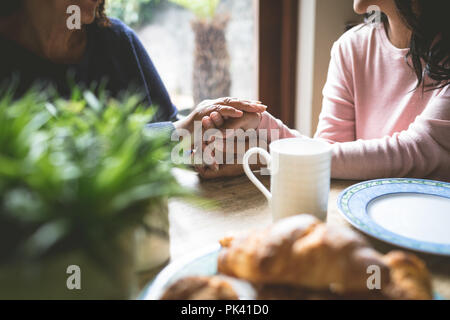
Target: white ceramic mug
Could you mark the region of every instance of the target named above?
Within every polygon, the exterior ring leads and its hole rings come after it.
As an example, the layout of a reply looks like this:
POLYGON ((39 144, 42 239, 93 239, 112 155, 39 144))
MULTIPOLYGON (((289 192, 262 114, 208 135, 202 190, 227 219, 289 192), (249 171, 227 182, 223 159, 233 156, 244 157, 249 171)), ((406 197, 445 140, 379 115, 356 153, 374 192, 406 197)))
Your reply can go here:
POLYGON ((251 148, 244 156, 243 163, 245 172, 249 178, 266 197, 271 207, 272 215, 274 221, 290 216, 305 213, 313 214, 321 220, 325 220, 327 211, 330 186, 331 158, 331 145, 322 141, 304 138, 281 139, 270 144, 270 155, 266 150, 259 148, 251 148), (271 192, 256 178, 249 165, 249 158, 255 154, 259 154, 266 160, 271 176, 271 192))

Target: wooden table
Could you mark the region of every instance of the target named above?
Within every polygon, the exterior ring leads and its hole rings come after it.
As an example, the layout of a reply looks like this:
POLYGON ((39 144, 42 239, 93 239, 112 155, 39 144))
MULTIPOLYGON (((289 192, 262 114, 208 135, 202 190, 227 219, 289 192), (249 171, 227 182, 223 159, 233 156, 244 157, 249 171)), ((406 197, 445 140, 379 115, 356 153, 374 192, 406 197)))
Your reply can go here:
MULTIPOLYGON (((176 174, 182 184, 195 189, 205 199, 194 203, 176 199, 170 201, 169 208, 172 261, 176 260, 214 243, 225 236, 239 233, 270 224, 271 218, 268 204, 265 198, 245 176, 211 181, 200 181, 196 173, 177 169, 176 174)), ((416 254, 426 262, 432 274, 434 288, 442 297, 450 299, 450 258, 421 254, 416 254)), ((340 214, 337 207, 337 198, 341 191, 356 182, 352 181, 332 181, 329 199, 329 207, 327 219, 327 224, 351 227, 340 214)), ((368 241, 380 252, 385 253, 396 248, 383 242, 367 237, 368 241)), ((266 187, 270 184, 268 176, 260 177, 266 187)))

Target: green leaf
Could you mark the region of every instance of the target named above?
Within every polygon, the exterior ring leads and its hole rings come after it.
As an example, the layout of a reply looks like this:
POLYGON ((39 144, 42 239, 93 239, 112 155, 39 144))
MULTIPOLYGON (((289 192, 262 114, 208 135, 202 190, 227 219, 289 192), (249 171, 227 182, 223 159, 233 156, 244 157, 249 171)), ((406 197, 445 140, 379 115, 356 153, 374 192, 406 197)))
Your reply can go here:
POLYGON ((50 222, 41 226, 25 243, 22 250, 26 253, 29 258, 35 258, 43 254, 53 246, 60 240, 64 237, 68 227, 65 221, 61 220, 50 222))
POLYGON ((88 104, 94 111, 99 112, 102 108, 102 107, 99 101, 95 95, 90 91, 85 91, 83 95, 84 97, 84 98, 88 104))
POLYGON ((185 8, 194 13, 197 17, 201 19, 210 18, 214 18, 218 6, 221 0, 169 0, 169 1, 185 8))

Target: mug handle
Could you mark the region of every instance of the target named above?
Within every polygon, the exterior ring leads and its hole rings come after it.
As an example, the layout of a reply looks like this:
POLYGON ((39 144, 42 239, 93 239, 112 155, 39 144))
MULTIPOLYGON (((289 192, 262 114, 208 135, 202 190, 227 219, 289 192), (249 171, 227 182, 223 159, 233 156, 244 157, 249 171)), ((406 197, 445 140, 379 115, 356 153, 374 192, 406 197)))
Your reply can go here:
POLYGON ((253 148, 248 150, 244 156, 243 161, 243 167, 246 174, 250 180, 250 181, 254 183, 257 188, 263 193, 266 198, 270 201, 272 197, 272 194, 267 189, 256 177, 253 172, 250 168, 249 163, 249 159, 252 155, 257 154, 259 154, 264 157, 267 162, 268 168, 270 168, 271 159, 271 155, 265 150, 261 148, 253 148))

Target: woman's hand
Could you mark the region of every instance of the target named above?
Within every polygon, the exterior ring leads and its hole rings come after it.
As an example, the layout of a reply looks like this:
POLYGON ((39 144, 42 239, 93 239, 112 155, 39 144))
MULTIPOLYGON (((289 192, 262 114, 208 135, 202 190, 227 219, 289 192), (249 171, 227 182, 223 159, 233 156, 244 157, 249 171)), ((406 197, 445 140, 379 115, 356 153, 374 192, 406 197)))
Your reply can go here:
MULTIPOLYGON (((221 178, 230 177, 234 177, 239 176, 244 174, 243 164, 225 164, 220 166, 218 170, 211 167, 196 167, 197 172, 199 173, 200 177, 207 180, 221 178)), ((258 165, 250 165, 252 170, 258 170, 262 167, 259 163, 258 165)))
POLYGON ((242 118, 246 114, 259 114, 265 111, 267 107, 258 101, 241 100, 234 98, 222 98, 214 100, 206 100, 200 104, 193 110, 189 116, 184 119, 174 123, 176 129, 185 129, 190 131, 188 132, 193 132, 195 121, 202 121, 203 128, 207 128, 206 124, 207 124, 211 121, 220 126, 224 124, 226 120, 242 118))
POLYGON ((232 119, 227 118, 223 116, 217 112, 213 112, 208 116, 203 117, 202 121, 202 125, 205 130, 216 128, 224 130, 232 130, 243 129, 241 130, 257 129, 261 121, 262 115, 260 112, 245 112, 241 117, 237 117, 232 119))
POLYGON ((219 178, 240 176, 244 174, 243 164, 223 164, 225 165, 220 165, 218 170, 211 166, 205 167, 196 167, 196 171, 199 173, 200 177, 207 180, 219 178))
MULTIPOLYGON (((249 150, 250 146, 263 146, 258 143, 259 139, 257 135, 249 139, 257 139, 254 141, 250 142, 248 137, 239 137, 242 131, 238 134, 235 130, 241 129, 245 131, 251 129, 258 129, 262 117, 261 113, 248 113, 246 111, 242 117, 233 119, 226 119, 213 113, 208 117, 203 118, 202 123, 205 130, 216 128, 222 130, 224 139, 216 139, 209 143, 214 145, 213 159, 210 160, 214 162, 208 166, 197 166, 196 169, 200 176, 205 179, 213 179, 223 177, 241 176, 244 172, 242 164, 242 160, 245 152, 249 150), (225 163, 225 159, 231 159, 235 159, 233 164, 225 163), (217 164, 213 161, 218 157, 222 164, 217 164), (231 142, 231 148, 228 146, 231 142), (235 144, 241 144, 239 147, 235 144)), ((256 157, 258 163, 253 165, 251 169, 256 170, 260 168, 261 164, 258 157, 256 157)), ((208 146, 204 144, 204 149, 208 146)))

